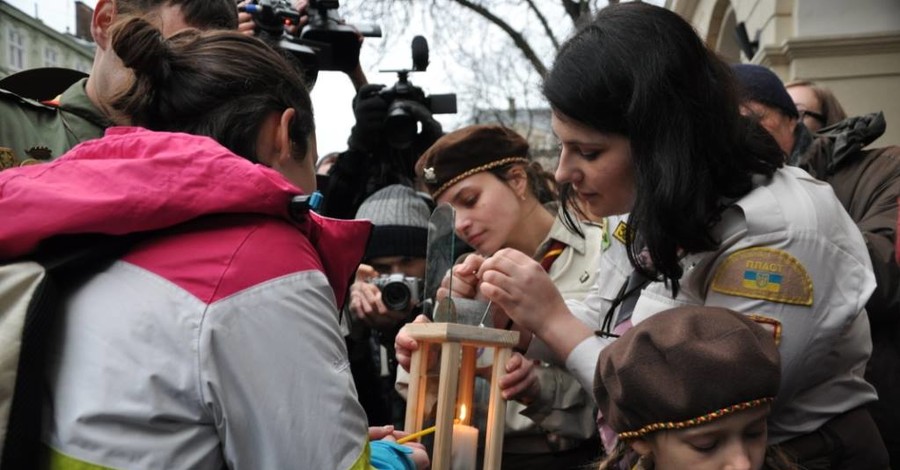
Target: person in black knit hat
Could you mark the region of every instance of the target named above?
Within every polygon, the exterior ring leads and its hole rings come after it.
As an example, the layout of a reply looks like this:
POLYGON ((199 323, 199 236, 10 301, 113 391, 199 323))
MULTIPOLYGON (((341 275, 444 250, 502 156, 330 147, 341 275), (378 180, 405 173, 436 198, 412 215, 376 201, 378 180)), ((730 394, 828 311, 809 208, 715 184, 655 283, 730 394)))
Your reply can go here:
POLYGON ((359 397, 371 425, 393 424, 402 427, 406 404, 393 387, 396 376, 396 361, 393 347, 395 335, 402 325, 412 320, 419 311, 420 289, 425 273, 428 223, 431 211, 430 198, 407 186, 396 184, 382 188, 363 201, 356 214, 356 219, 368 219, 373 223, 373 228, 363 260, 351 289, 348 303, 350 330, 348 342, 352 370, 359 397), (389 283, 398 288, 401 295, 392 297, 389 283), (405 285, 413 298, 404 303, 404 290, 405 285))

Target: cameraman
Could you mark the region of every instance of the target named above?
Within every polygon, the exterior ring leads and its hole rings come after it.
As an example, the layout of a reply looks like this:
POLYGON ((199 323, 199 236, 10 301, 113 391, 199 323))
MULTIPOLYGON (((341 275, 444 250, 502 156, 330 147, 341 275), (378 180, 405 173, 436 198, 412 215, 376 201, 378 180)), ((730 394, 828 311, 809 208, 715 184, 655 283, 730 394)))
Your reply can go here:
POLYGON ((394 339, 400 327, 414 318, 420 309, 421 283, 425 275, 427 231, 431 209, 424 195, 417 193, 410 187, 401 185, 390 185, 374 193, 363 202, 356 214, 356 219, 369 219, 374 226, 363 261, 357 272, 356 281, 351 287, 348 305, 350 316, 350 333, 347 339, 351 368, 360 401, 367 414, 370 425, 394 424, 402 428, 406 404, 394 389, 396 370, 394 339), (382 294, 382 276, 397 274, 404 276, 412 297, 407 307, 401 310, 390 310, 382 294))
POLYGON ((421 124, 421 129, 405 145, 387 141, 387 136, 396 130, 386 125, 389 109, 392 104, 390 90, 379 84, 367 84, 360 89, 352 102, 356 121, 348 141, 349 149, 340 155, 328 175, 328 183, 321 188, 324 198, 321 214, 331 217, 346 219, 352 218, 364 200, 379 189, 394 184, 414 186, 415 176, 414 165, 420 155, 443 134, 441 124, 434 119, 430 110, 423 104, 410 100, 395 101, 394 106, 401 106, 406 113, 421 124))

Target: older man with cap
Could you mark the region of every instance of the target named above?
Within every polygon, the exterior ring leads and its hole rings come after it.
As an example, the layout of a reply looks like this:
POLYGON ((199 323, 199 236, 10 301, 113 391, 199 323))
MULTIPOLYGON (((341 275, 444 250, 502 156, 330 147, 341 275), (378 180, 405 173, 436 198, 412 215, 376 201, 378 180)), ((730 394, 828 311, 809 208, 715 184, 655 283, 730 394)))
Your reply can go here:
POLYGON ((819 134, 811 135, 799 119, 797 109, 779 78, 769 69, 756 65, 741 64, 732 67, 742 88, 745 112, 758 116, 761 124, 774 136, 789 157, 789 163, 798 166, 817 178, 827 182, 862 233, 873 265, 877 286, 865 307, 872 326, 873 351, 864 377, 876 387, 880 399, 872 407, 872 414, 889 450, 893 464, 900 467, 900 396, 896 392, 900 379, 900 268, 896 261, 896 229, 900 191, 900 147, 894 146, 872 149, 863 149, 885 131, 885 120, 881 112, 851 118, 821 130, 819 134))

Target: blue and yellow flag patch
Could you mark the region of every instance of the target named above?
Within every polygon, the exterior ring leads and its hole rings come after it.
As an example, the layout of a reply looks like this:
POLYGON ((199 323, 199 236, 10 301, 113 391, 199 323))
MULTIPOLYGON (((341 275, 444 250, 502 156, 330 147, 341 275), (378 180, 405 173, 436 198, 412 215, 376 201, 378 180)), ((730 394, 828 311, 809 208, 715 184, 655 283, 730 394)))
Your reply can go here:
POLYGON ((729 255, 715 272, 711 288, 715 291, 725 294, 790 304, 810 306, 813 300, 813 286, 812 281, 805 268, 798 260, 785 251, 775 249, 758 247, 740 250, 729 255))

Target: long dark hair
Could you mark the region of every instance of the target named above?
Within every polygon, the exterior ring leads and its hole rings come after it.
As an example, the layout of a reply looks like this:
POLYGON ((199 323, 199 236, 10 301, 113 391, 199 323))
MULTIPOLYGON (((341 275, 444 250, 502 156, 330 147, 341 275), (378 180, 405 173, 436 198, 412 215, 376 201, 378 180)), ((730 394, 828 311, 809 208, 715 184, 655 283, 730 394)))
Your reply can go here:
POLYGON ((707 251, 719 245, 710 232, 725 204, 744 195, 752 189, 753 174, 771 176, 784 162, 777 144, 758 124, 740 116, 735 83, 730 68, 705 47, 690 25, 676 14, 665 9, 636 1, 608 6, 564 44, 544 82, 544 93, 554 110, 599 131, 621 135, 629 138, 635 177, 636 196, 625 236, 630 240, 629 258, 634 266, 649 277, 669 281, 676 296, 680 277, 679 253, 707 251), (653 269, 637 261, 639 253, 646 246, 653 263, 653 269))
POLYGON ((252 161, 256 161, 256 143, 261 124, 271 113, 293 108, 297 111, 289 130, 295 156, 301 157, 306 154, 309 137, 314 129, 311 101, 303 81, 282 56, 260 40, 234 31, 209 31, 185 30, 166 40, 153 25, 140 18, 130 18, 122 21, 113 34, 112 46, 125 65, 134 70, 135 80, 129 89, 114 99, 112 106, 130 118, 132 123, 154 130, 183 132, 211 137, 233 152, 252 161))

